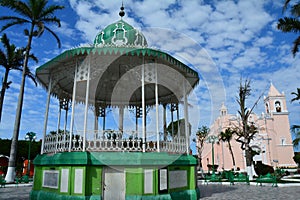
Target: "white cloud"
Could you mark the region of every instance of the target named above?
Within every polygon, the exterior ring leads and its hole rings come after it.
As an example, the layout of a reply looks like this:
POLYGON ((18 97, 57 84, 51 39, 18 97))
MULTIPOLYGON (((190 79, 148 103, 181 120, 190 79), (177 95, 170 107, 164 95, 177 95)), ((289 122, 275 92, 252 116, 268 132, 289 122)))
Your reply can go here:
MULTIPOLYGON (((200 1, 196 0, 184 1, 177 1, 173 0, 163 1, 143 0, 145 1, 126 0, 124 3, 126 15, 123 19, 138 29, 142 29, 151 47, 159 48, 168 52, 187 64, 192 64, 198 71, 201 77, 201 82, 195 90, 200 107, 201 122, 209 126, 210 116, 219 111, 218 103, 224 100, 231 114, 237 112, 235 98, 241 75, 253 79, 254 96, 248 100, 252 102, 270 81, 280 90, 286 90, 287 100, 291 98, 290 92, 296 90, 299 78, 299 55, 293 58, 291 54, 292 42, 296 35, 282 33, 276 29, 277 19, 282 16, 282 0, 270 1, 245 0, 235 1, 200 1), (211 101, 215 101, 213 107, 211 101)), ((71 14, 63 18, 62 27, 55 30, 62 39, 63 49, 52 48, 55 42, 48 42, 47 34, 38 40, 34 40, 34 50, 40 49, 39 56, 40 64, 49 60, 65 50, 82 43, 91 43, 97 34, 108 25, 120 19, 118 14, 121 1, 97 0, 93 1, 69 0, 70 7, 64 15, 71 14)), ((5 106, 6 124, 0 127, 0 131, 11 129, 14 120, 15 102, 18 96, 20 77, 19 72, 12 72, 10 78, 13 82, 5 98, 5 106)), ((46 92, 41 89, 33 88, 33 83, 26 82, 30 89, 26 88, 24 112, 34 116, 40 112, 43 119, 46 92), (35 105, 41 105, 40 109, 31 109, 35 105)), ((52 99, 49 126, 51 130, 56 129, 57 111, 57 102, 52 99)), ((298 104, 288 104, 291 122, 296 123, 299 110, 298 104)), ((17 31, 9 31, 13 42, 24 45, 24 36, 17 31)), ((29 128, 30 121, 26 120, 21 125, 29 128)), ((42 118, 39 122, 44 123, 42 118)))

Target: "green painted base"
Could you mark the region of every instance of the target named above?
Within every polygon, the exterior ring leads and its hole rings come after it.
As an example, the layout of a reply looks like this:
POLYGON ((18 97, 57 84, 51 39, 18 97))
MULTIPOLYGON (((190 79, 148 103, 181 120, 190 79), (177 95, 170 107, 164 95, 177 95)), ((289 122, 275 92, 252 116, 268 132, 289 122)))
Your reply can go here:
MULTIPOLYGON (((170 194, 156 195, 143 196, 137 195, 131 195, 125 196, 125 200, 196 200, 200 198, 200 193, 198 188, 195 190, 188 190, 179 192, 175 192, 170 194)), ((62 195, 54 193, 42 191, 31 191, 30 195, 30 199, 33 200, 43 199, 52 200, 58 200, 56 199, 65 200, 100 200, 102 199, 100 195, 88 196, 72 196, 62 195)))
POLYGON ((40 155, 34 160, 35 168, 35 172, 33 188, 29 199, 36 200, 41 200, 45 199, 54 200, 58 199, 63 200, 98 200, 116 198, 120 198, 128 200, 148 200, 153 199, 180 200, 184 199, 193 200, 199 199, 200 193, 197 187, 196 170, 197 161, 192 155, 181 155, 153 152, 142 153, 132 152, 64 152, 51 155, 40 155), (116 193, 115 188, 121 192, 116 193))

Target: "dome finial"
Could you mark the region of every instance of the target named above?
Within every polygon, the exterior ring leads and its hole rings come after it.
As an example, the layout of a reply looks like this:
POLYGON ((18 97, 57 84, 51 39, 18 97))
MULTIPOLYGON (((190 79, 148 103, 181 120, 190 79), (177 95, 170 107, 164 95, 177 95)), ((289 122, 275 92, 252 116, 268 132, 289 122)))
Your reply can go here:
POLYGON ((119 16, 121 16, 121 18, 125 15, 123 3, 123 0, 122 2, 122 6, 120 8, 119 16))

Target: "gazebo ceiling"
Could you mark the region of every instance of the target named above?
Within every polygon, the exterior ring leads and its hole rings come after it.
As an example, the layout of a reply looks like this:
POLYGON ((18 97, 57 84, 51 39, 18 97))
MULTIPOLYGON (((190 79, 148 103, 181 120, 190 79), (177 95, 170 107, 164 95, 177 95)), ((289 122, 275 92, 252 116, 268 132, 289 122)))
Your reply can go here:
MULTIPOLYGON (((147 48, 140 49, 130 48, 114 48, 104 47, 100 48, 90 47, 75 48, 77 49, 68 50, 40 67, 36 71, 36 75, 39 81, 44 87, 48 88, 50 76, 52 80, 52 87, 51 94, 59 98, 66 98, 71 99, 73 91, 76 64, 90 65, 90 88, 89 103, 96 103, 108 106, 113 105, 125 105, 130 106, 141 105, 142 100, 141 93, 142 64, 154 68, 157 64, 157 70, 158 94, 160 103, 178 103, 183 93, 182 89, 183 81, 186 81, 190 85, 187 92, 191 91, 193 87, 199 82, 198 73, 171 56, 163 52, 147 48)), ((152 105, 155 101, 155 82, 146 82, 145 89, 145 97, 146 105, 152 105)), ((76 92, 76 101, 82 101, 85 99, 86 85, 86 80, 77 81, 76 92)))

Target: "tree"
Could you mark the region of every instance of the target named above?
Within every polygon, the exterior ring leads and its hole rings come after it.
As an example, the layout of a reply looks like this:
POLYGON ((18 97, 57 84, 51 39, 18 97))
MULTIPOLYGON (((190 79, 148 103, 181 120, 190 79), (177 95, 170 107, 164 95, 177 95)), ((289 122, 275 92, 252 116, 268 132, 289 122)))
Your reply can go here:
POLYGON ((300 130, 299 132, 300 128, 300 125, 293 125, 291 128, 292 133, 295 134, 295 140, 294 138, 293 143, 294 147, 298 146, 300 142, 300 130))
MULTIPOLYGON (((8 77, 10 70, 18 70, 22 71, 23 69, 22 67, 24 59, 24 53, 25 49, 23 48, 16 48, 15 44, 10 44, 10 42, 5 33, 1 38, 1 42, 2 42, 5 49, 5 52, 0 49, 0 65, 4 67, 5 71, 0 94, 0 121, 1 123, 3 105, 6 89, 8 89, 9 88, 12 81, 8 81, 8 77)), ((35 83, 37 85, 34 74, 33 75, 27 67, 27 70, 26 75, 28 75, 35 83)), ((38 61, 36 57, 35 56, 31 54, 30 58, 37 62, 38 61)))
MULTIPOLYGON (((25 2, 18 0, 0 0, 0 5, 8 8, 15 12, 19 16, 1 16, 0 19, 2 21, 7 21, 7 24, 0 29, 0 33, 10 27, 17 25, 29 25, 29 29, 25 29, 24 32, 25 36, 28 38, 26 47, 24 57, 23 69, 27 69, 28 65, 28 61, 32 44, 33 37, 41 37, 45 30, 55 37, 59 47, 62 46, 58 37, 46 24, 54 24, 60 27, 60 20, 54 15, 55 11, 60 10, 65 7, 57 5, 52 5, 48 6, 48 0, 29 0, 25 2)), ((24 94, 25 84, 26 70, 23 70, 18 100, 16 112, 14 128, 9 161, 8 171, 5 180, 9 183, 14 181, 15 162, 17 149, 17 144, 19 133, 24 94)))
MULTIPOLYGON (((179 136, 184 136, 185 134, 185 119, 181 119, 174 121, 169 123, 169 124, 166 129, 166 133, 164 133, 164 141, 166 141, 169 137, 169 139, 173 139, 179 136)), ((189 129, 189 136, 191 133, 191 125, 192 124, 188 123, 189 129)))
POLYGON ((240 143, 241 143, 241 149, 246 152, 245 153, 247 172, 251 180, 253 178, 252 171, 253 152, 250 146, 250 142, 254 137, 257 132, 257 128, 253 123, 249 123, 248 119, 252 112, 254 108, 257 104, 261 97, 262 97, 263 93, 262 93, 254 104, 250 110, 246 106, 246 102, 247 98, 251 95, 251 81, 247 79, 246 79, 244 83, 243 82, 241 78, 239 89, 238 87, 238 97, 236 97, 236 100, 239 106, 239 108, 238 112, 240 116, 241 120, 241 124, 239 128, 238 126, 235 131, 237 136, 237 137, 236 141, 240 143))
MULTIPOLYGON (((67 129, 66 132, 64 130, 60 129, 58 131, 59 134, 69 134, 69 132, 67 129)), ((50 131, 49 134, 52 135, 56 135, 57 133, 57 129, 56 131, 52 130, 54 131, 50 131)))
POLYGON ((296 92, 292 92, 291 94, 297 96, 295 97, 292 99, 291 98, 291 102, 295 101, 299 101, 300 99, 300 88, 297 88, 297 94, 296 92))
MULTIPOLYGON (((293 143, 294 147, 298 146, 300 141, 300 125, 293 125, 291 128, 293 135, 294 133, 296 137, 295 138, 293 141, 293 143)), ((299 101, 300 99, 300 88, 297 88, 297 93, 295 92, 290 93, 296 96, 292 99, 291 98, 291 102, 295 101, 299 101)))
POLYGON ((226 128, 224 132, 222 131, 219 135, 219 140, 223 141, 221 142, 226 142, 228 143, 228 147, 232 158, 232 162, 233 164, 234 170, 236 169, 236 165, 234 156, 231 144, 230 140, 231 141, 235 132, 230 128, 226 128))
MULTIPOLYGON (((24 160, 28 158, 28 142, 24 140, 19 140, 18 143, 18 147, 19 151, 17 152, 16 159, 16 171, 19 175, 20 174, 22 173, 23 165, 24 160)), ((0 137, 0 150, 1 154, 5 155, 9 155, 10 152, 11 140, 5 139, 1 139, 0 137)), ((31 151, 30 158, 31 160, 35 158, 39 153, 41 148, 41 142, 40 140, 38 141, 33 141, 31 147, 31 151)), ((2 170, 7 171, 7 167, 3 167, 2 170)))
MULTIPOLYGON (((277 27, 280 30, 285 33, 291 32, 295 33, 299 33, 300 31, 300 23, 299 19, 300 13, 300 4, 298 1, 297 3, 291 6, 291 10, 290 11, 291 17, 287 17, 281 18, 278 20, 277 27)), ((294 57, 299 50, 299 48, 298 47, 300 43, 300 36, 299 36, 294 40, 293 44, 294 43, 292 50, 292 53, 294 57)), ((284 3, 283 11, 285 12, 290 2, 290 0, 285 0, 285 5, 284 3)))
POLYGON ((171 121, 167 127, 167 131, 172 137, 177 135, 178 134, 178 130, 182 131, 181 130, 183 126, 184 128, 185 122, 185 120, 183 119, 179 119, 179 120, 172 122, 171 121), (179 123, 179 127, 178 129, 178 125, 179 123))
POLYGON ((294 156, 293 159, 295 162, 296 163, 297 163, 299 169, 300 167, 300 152, 294 152, 294 156))
POLYGON ((199 128, 198 129, 196 133, 196 139, 192 140, 195 142, 196 142, 196 146, 198 155, 198 159, 199 167, 200 171, 202 171, 202 166, 203 168, 202 161, 202 154, 204 146, 204 143, 209 133, 210 129, 206 126, 203 126, 199 128))

